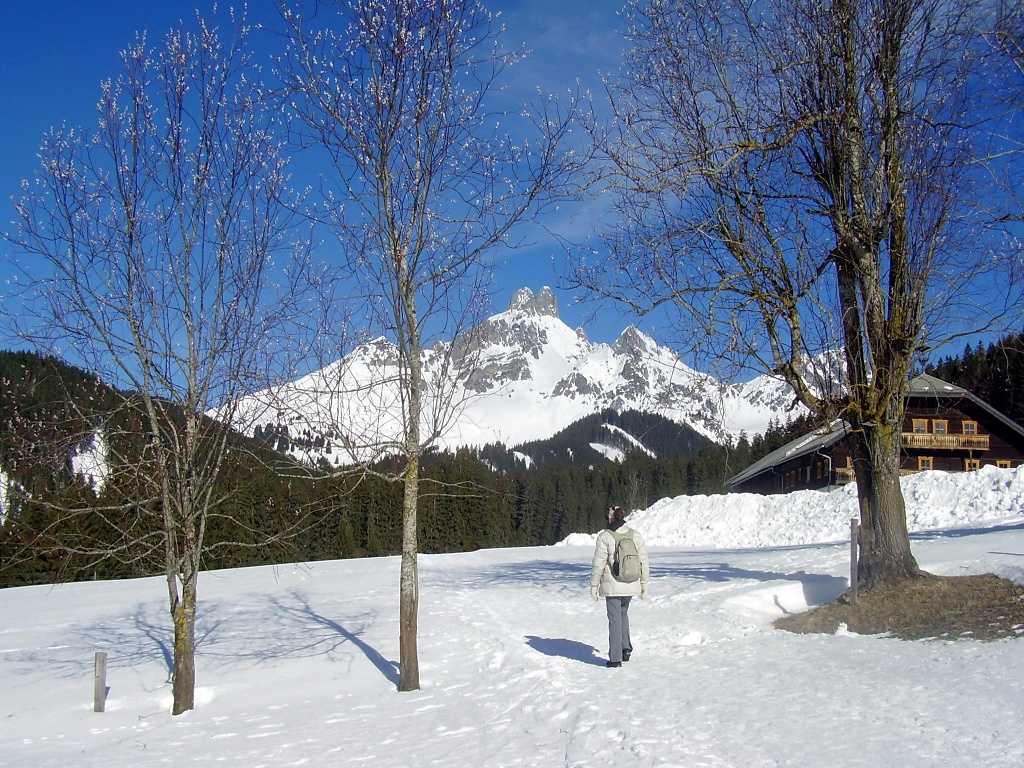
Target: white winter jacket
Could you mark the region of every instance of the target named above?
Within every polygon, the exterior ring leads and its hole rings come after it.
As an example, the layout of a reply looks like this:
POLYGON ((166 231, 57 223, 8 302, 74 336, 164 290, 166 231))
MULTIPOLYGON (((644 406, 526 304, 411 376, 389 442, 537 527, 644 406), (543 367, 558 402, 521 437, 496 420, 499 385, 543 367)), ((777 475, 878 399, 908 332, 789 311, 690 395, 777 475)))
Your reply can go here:
POLYGON ((615 538, 610 529, 605 529, 600 532, 597 538, 591 573, 590 585, 599 587, 599 595, 605 597, 640 596, 642 587, 646 587, 649 582, 649 560, 644 540, 640 533, 624 525, 615 532, 619 534, 631 533, 641 562, 641 575, 639 581, 627 583, 617 581, 612 574, 615 548, 615 538))

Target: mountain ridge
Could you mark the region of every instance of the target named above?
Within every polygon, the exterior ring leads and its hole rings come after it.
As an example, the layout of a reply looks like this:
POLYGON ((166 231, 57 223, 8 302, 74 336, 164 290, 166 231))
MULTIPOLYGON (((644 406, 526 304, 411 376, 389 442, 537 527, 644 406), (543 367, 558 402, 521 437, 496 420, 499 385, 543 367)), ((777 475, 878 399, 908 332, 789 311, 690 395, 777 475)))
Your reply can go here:
MULTIPOLYGON (((572 329, 561 320, 556 296, 546 285, 537 293, 526 287, 513 294, 505 311, 489 317, 470 333, 452 340, 452 356, 463 362, 472 360, 472 368, 454 383, 438 368, 439 348, 431 348, 424 353, 424 368, 434 390, 450 392, 462 406, 450 429, 436 440, 442 450, 498 444, 512 448, 520 444, 545 440, 577 421, 610 410, 656 414, 691 429, 710 440, 724 445, 766 430, 772 421, 787 418, 793 398, 788 386, 775 377, 763 376, 741 385, 723 383, 684 364, 677 354, 630 324, 612 344, 590 342, 584 329, 572 329)), ((290 434, 305 434, 329 449, 303 448, 305 461, 342 464, 361 457, 341 447, 346 443, 361 445, 371 436, 380 443, 400 439, 400 392, 386 381, 395 379, 398 352, 390 342, 380 337, 330 365, 275 390, 255 393, 239 403, 236 427, 247 433, 285 427, 290 434), (339 435, 339 424, 351 431, 349 435, 339 435)), ((428 399, 427 408, 444 408, 442 398, 428 399)))

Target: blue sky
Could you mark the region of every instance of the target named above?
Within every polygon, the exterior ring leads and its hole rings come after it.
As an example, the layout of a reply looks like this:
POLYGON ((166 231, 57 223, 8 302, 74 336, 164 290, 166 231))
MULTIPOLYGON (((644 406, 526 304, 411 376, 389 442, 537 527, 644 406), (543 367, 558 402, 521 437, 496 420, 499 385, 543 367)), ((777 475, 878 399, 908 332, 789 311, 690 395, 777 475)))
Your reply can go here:
MULTIPOLYGON (((138 31, 147 30, 152 43, 180 21, 193 22, 196 6, 209 18, 213 0, 34 0, 30 2, 6 1, 0 14, 0 211, 0 230, 9 231, 14 214, 9 199, 17 194, 21 180, 30 177, 36 168, 38 144, 49 127, 62 124, 93 130, 100 81, 118 76, 120 51, 133 42, 138 31)), ((624 42, 618 13, 625 0, 484 0, 490 11, 499 13, 506 29, 503 39, 508 46, 523 43, 532 53, 510 72, 509 93, 531 99, 538 87, 549 93, 563 93, 578 81, 599 96, 599 73, 617 70, 624 42)), ((495 311, 503 311, 511 295, 522 286, 537 290, 546 284, 556 289, 564 270, 556 244, 543 242, 544 233, 530 229, 519 233, 534 245, 502 258, 498 263, 495 311)), ((649 323, 620 315, 616 308, 603 307, 595 318, 595 305, 578 305, 569 291, 557 291, 563 320, 572 327, 584 325, 592 341, 611 342, 626 325, 635 323, 648 332, 657 333, 649 323)), ((272 0, 248 1, 251 22, 274 17, 272 0)), ((586 232, 595 226, 590 217, 583 213, 566 220, 575 232, 586 232)), ((218 17, 224 19, 230 3, 221 2, 218 17)), ((7 279, 6 258, 0 265, 0 279, 7 279)))

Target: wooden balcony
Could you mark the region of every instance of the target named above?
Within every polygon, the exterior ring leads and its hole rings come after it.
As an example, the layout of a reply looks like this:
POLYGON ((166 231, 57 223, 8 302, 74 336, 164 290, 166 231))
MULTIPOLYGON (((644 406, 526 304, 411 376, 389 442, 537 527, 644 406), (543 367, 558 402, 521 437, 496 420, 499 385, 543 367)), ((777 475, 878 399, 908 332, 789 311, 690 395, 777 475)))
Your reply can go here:
POLYGON ((902 448, 925 450, 989 450, 989 435, 942 434, 922 433, 902 433, 902 448))
POLYGON ((835 477, 835 483, 838 485, 843 485, 851 483, 855 481, 855 473, 853 467, 836 467, 834 471, 835 477))

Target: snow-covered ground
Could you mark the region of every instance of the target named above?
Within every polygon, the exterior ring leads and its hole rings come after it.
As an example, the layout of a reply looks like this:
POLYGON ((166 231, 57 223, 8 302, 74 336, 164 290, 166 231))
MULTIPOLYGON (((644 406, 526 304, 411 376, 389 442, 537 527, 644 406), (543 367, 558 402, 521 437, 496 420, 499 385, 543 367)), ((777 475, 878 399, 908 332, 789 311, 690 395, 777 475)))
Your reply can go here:
MULTIPOLYGON (((854 635, 800 636, 772 629, 774 618, 829 600, 848 586, 849 519, 856 513, 849 490, 773 497, 731 496, 665 500, 631 518, 652 543, 652 597, 631 607, 635 653, 621 669, 605 669, 606 629, 603 605, 589 600, 590 537, 572 537, 561 546, 421 557, 420 650, 422 691, 396 692, 398 561, 390 558, 210 572, 201 577, 197 708, 172 718, 168 666, 171 630, 161 578, 0 590, 0 766, 152 766, 158 765, 321 766, 743 766, 1024 766, 1024 640, 910 642, 854 635), (92 712, 94 652, 109 653, 107 712, 92 712)), ((915 553, 921 566, 940 575, 993 572, 1024 582, 1024 470, 988 470, 962 475, 928 473, 905 481, 915 553)))

